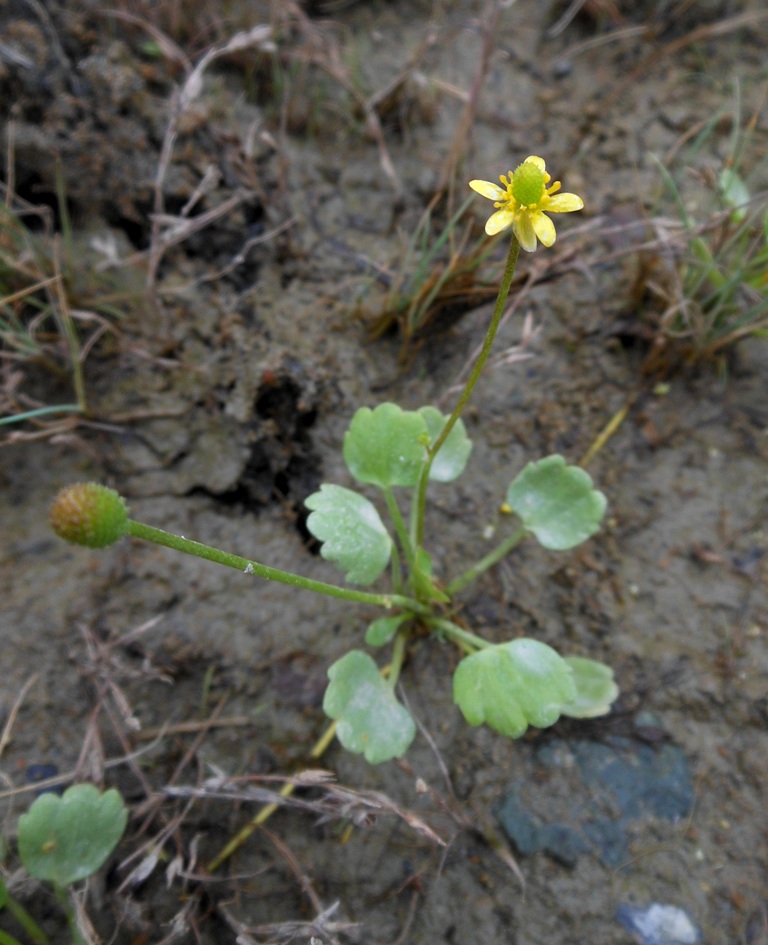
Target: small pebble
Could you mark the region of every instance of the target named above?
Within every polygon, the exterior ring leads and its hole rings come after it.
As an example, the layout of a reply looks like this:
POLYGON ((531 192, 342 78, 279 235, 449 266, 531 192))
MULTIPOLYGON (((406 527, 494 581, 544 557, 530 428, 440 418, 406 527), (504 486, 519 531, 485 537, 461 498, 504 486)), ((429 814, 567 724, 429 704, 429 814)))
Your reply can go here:
POLYGON ((646 907, 637 907, 623 904, 618 907, 616 915, 621 925, 635 936, 641 945, 697 945, 701 937, 700 933, 683 909, 675 906, 659 903, 654 903, 646 907))

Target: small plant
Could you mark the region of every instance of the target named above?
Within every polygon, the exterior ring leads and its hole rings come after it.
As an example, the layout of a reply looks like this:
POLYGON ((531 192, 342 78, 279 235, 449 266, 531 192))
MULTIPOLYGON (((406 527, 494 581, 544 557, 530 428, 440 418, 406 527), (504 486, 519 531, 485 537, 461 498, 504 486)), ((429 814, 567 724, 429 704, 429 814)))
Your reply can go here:
POLYGON ((104 333, 121 317, 120 306, 129 297, 129 293, 115 291, 114 277, 97 270, 92 250, 86 253, 74 242, 60 173, 57 182, 59 232, 55 232, 51 208, 31 205, 0 183, 0 354, 0 426, 17 425, 27 421, 39 425, 52 415, 88 413, 83 367, 85 357, 104 333), (74 397, 73 403, 43 404, 33 394, 33 366, 52 376, 71 381, 74 397))
POLYGON ((452 413, 448 417, 430 405, 410 412, 391 402, 356 410, 344 439, 343 454, 349 472, 360 485, 375 487, 390 520, 387 528, 376 505, 358 491, 327 483, 307 499, 309 531, 321 542, 321 554, 344 572, 349 583, 368 587, 389 570, 391 592, 374 593, 311 580, 133 521, 123 498, 108 488, 88 482, 64 488, 53 504, 50 521, 58 534, 70 541, 100 548, 128 534, 291 586, 379 607, 385 612, 368 626, 364 639, 370 648, 391 647, 391 657, 383 670, 363 649, 352 649, 330 667, 324 706, 344 747, 375 764, 405 754, 415 735, 415 721, 395 694, 410 639, 424 631, 455 644, 462 656, 453 677, 453 698, 470 725, 487 724, 500 733, 516 739, 530 726, 549 727, 562 715, 585 718, 607 712, 618 691, 608 666, 580 657, 563 657, 539 640, 521 638, 494 645, 458 623, 456 595, 532 534, 547 549, 567 551, 597 532, 607 503, 586 472, 556 455, 528 464, 511 482, 504 499, 521 522, 490 553, 450 580, 435 575, 425 540, 425 509, 429 483, 451 483, 463 473, 473 448, 460 417, 490 353, 512 281, 520 248, 533 253, 539 240, 548 247, 555 241, 555 229, 547 213, 576 211, 584 205, 578 196, 558 193, 560 183, 551 184, 542 159, 532 156, 501 180, 502 186, 483 181, 471 181, 471 188, 494 201, 496 210, 485 226, 489 236, 511 227, 513 234, 504 275, 483 347, 452 413), (403 511, 400 489, 410 494, 407 518, 403 511))
MULTIPOLYGON (((641 268, 634 295, 650 296, 660 309, 654 317, 654 344, 645 365, 650 372, 665 368, 671 360, 680 359, 690 363, 719 358, 729 346, 741 338, 768 332, 768 203, 765 192, 752 195, 741 166, 748 141, 736 119, 728 158, 719 166, 710 166, 691 174, 687 182, 660 164, 664 185, 664 202, 676 209, 677 219, 656 218, 652 221, 659 236, 641 268)), ((690 159, 694 159, 714 131, 721 115, 705 127, 691 148, 690 159)))
POLYGON ((470 196, 450 218, 433 241, 433 210, 432 203, 423 214, 406 247, 396 273, 387 277, 388 289, 374 315, 361 305, 357 312, 368 321, 371 338, 378 338, 396 327, 401 337, 400 359, 405 362, 417 346, 425 341, 431 332, 450 326, 457 316, 493 297, 498 289, 481 277, 481 269, 490 255, 495 243, 487 236, 477 237, 474 217, 458 232, 472 201, 470 196))
MULTIPOLYGON (((66 911, 73 945, 85 945, 85 940, 79 928, 67 894, 68 888, 94 874, 111 854, 124 833, 128 813, 119 792, 114 788, 102 793, 92 784, 77 784, 67 789, 61 797, 51 793, 44 793, 35 800, 28 811, 20 817, 18 827, 18 851, 23 864, 31 876, 52 883, 56 897, 66 911)), ((5 907, 34 942, 47 945, 49 939, 28 913, 10 894, 0 878, 0 909, 5 907)), ((0 930, 0 945, 21 945, 10 935, 0 930)))

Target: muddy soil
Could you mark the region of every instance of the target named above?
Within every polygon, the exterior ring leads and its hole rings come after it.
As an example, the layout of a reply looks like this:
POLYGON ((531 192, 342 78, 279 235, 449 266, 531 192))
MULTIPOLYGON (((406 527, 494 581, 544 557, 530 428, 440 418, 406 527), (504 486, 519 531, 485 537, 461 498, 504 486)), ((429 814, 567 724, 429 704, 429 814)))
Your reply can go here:
MULTIPOLYGON (((126 837, 84 900, 97 936, 108 942, 591 943, 768 944, 768 683, 766 555, 768 344, 748 338, 718 361, 682 366, 673 354, 646 375, 654 305, 635 291, 642 220, 659 211, 660 168, 718 113, 724 116, 690 162, 695 172, 722 166, 739 123, 755 119, 746 161, 755 190, 768 186, 767 22, 761 2, 587 4, 570 20, 565 4, 420 3, 228 4, 226 14, 188 5, 12 3, 1 12, 0 87, 6 179, 23 199, 56 207, 56 157, 84 266, 103 265, 130 295, 120 322, 88 355, 85 371, 92 416, 40 438, 13 437, 0 454, 2 526, 2 804, 8 884, 56 942, 67 940, 62 915, 49 890, 23 877, 14 849, 15 825, 42 774, 119 786, 132 812, 126 837), (462 190, 470 177, 494 179, 531 153, 541 154, 566 189, 585 196, 585 212, 560 219, 556 246, 521 260, 523 280, 466 420, 475 447, 468 471, 456 485, 436 487, 428 524, 437 572, 449 574, 488 551, 507 484, 526 462, 557 451, 577 463, 618 410, 629 411, 588 467, 610 504, 604 530, 576 552, 550 554, 530 543, 464 595, 463 618, 494 641, 525 635, 613 665, 622 694, 609 716, 511 740, 465 724, 450 697, 456 653, 438 641, 418 640, 410 651, 401 687, 421 730, 403 762, 371 767, 334 744, 313 763, 375 806, 317 788, 298 795, 325 808, 283 808, 210 878, 202 868, 260 808, 253 790, 302 769, 326 725, 321 706, 328 665, 361 640, 369 609, 300 593, 129 540, 101 553, 66 546, 49 531, 46 508, 59 487, 85 477, 116 486, 136 518, 325 581, 337 576, 308 540, 302 500, 325 481, 351 485, 339 451, 345 428, 358 405, 450 406, 452 387, 483 337, 490 306, 465 304, 402 356, 396 332, 371 343, 358 311, 376 312, 426 204, 447 181, 462 190), (653 904, 681 910, 667 932, 647 927, 653 904), (245 40, 189 79, 193 67, 241 31, 245 40), (521 360, 504 357, 524 338, 526 317, 537 327, 521 360)), ((43 404, 70 399, 66 383, 30 363, 25 381, 43 404)), ((23 937, 11 918, 0 911, 0 930, 23 937)))

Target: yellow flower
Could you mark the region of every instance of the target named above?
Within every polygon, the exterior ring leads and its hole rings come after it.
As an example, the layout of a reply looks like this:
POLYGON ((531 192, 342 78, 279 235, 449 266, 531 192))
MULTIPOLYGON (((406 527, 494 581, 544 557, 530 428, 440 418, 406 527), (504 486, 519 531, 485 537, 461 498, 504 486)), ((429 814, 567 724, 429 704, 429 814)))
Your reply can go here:
POLYGON ((487 220, 485 230, 488 235, 495 235, 511 226, 522 248, 530 253, 536 250, 538 238, 544 246, 550 247, 556 239, 555 226, 545 213, 564 213, 583 209, 583 200, 575 194, 557 194, 562 184, 557 181, 547 188, 552 177, 546 172, 544 159, 530 155, 515 171, 500 177, 503 188, 489 181, 473 180, 468 184, 476 192, 493 201, 497 211, 487 220))

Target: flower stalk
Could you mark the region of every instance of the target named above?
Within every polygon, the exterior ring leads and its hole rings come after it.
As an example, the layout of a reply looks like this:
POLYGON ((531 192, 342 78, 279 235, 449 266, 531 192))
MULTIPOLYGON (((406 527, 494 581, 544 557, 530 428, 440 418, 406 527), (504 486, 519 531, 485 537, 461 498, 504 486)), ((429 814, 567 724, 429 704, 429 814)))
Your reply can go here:
POLYGON ((450 597, 465 587, 487 570, 501 560, 515 548, 528 534, 527 530, 521 526, 510 536, 503 541, 494 549, 451 582, 444 590, 450 597))
POLYGON ((508 252, 504 273, 492 315, 481 350, 455 406, 441 433, 430 447, 417 487, 414 504, 414 512, 412 520, 412 538, 414 545, 419 546, 423 543, 426 493, 431 467, 435 457, 463 412, 489 357, 501 320, 512 283, 520 251, 520 243, 514 234, 508 252))
POLYGON ((396 594, 380 594, 358 591, 304 577, 290 572, 264 565, 251 559, 229 553, 215 547, 183 537, 131 519, 128 522, 128 535, 219 564, 271 581, 329 596, 390 609, 398 607, 420 613, 428 613, 428 608, 412 598, 396 594))

